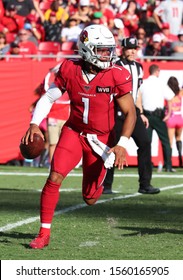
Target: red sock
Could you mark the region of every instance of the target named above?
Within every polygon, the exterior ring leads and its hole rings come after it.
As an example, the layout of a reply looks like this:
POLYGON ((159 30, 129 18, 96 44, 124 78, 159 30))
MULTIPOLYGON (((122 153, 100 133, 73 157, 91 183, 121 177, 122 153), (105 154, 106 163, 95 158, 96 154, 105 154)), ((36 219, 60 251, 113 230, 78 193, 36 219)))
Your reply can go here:
POLYGON ((40 208, 41 223, 46 223, 51 224, 56 206, 59 199, 59 191, 60 185, 55 183, 48 179, 42 191, 41 198, 41 210, 40 208))

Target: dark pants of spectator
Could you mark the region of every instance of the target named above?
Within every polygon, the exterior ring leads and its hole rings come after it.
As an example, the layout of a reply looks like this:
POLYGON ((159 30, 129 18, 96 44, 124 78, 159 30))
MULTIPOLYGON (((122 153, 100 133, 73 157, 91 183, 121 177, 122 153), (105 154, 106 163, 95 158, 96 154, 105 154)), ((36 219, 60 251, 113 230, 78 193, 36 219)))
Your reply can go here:
POLYGON ((146 113, 146 117, 148 118, 149 122, 149 126, 147 130, 148 134, 150 140, 152 140, 152 136, 153 130, 155 130, 161 142, 162 146, 164 162, 164 168, 170 170, 168 169, 172 169, 172 151, 169 140, 167 128, 166 123, 163 121, 161 116, 157 116, 153 114, 150 114, 146 113))
MULTIPOLYGON (((150 182, 152 177, 152 172, 151 151, 151 142, 149 136, 148 138, 147 130, 143 122, 139 113, 139 111, 137 108, 137 118, 134 130, 131 136, 136 144, 138 148, 137 153, 138 168, 139 180, 139 186, 142 188, 146 188, 144 187, 150 186, 150 182)), ((113 179, 114 173, 114 168, 110 169, 108 169, 106 177, 103 184, 104 188, 104 189, 108 189, 112 188, 113 179)), ((117 143, 120 137, 122 127, 123 123, 123 119, 119 117, 117 117, 115 125, 116 137, 116 143, 117 143)))

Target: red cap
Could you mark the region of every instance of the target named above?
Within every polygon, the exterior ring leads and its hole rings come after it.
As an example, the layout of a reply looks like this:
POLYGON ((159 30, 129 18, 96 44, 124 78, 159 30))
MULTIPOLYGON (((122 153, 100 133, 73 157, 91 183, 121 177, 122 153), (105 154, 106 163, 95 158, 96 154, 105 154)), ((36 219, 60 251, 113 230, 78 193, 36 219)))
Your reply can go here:
POLYGON ((170 27, 169 23, 162 23, 162 29, 169 29, 170 27))

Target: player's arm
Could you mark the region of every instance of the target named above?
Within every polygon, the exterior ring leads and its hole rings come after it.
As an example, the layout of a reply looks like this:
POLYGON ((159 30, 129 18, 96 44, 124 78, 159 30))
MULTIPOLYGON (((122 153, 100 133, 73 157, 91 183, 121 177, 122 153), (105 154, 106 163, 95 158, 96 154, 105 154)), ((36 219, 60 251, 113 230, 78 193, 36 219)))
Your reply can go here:
MULTIPOLYGON (((162 23, 159 10, 162 8, 160 8, 159 7, 155 9, 153 13, 153 17, 155 21, 155 22, 161 30, 162 26, 162 23)), ((163 13, 163 9, 161 11, 161 13, 163 13)))
POLYGON ((138 93, 136 103, 137 108, 139 108, 142 121, 143 121, 146 128, 148 128, 149 124, 149 120, 147 118, 143 113, 142 97, 142 95, 140 90, 139 88, 138 93))
POLYGON ((26 133, 23 137, 22 139, 22 143, 28 143, 28 139, 30 138, 30 141, 33 141, 33 135, 34 133, 38 133, 44 140, 44 137, 40 129, 39 130, 39 125, 43 119, 47 116, 50 111, 53 104, 57 99, 59 99, 62 94, 61 90, 53 83, 47 91, 40 99, 37 103, 34 111, 32 119, 30 123, 30 126, 26 133))
POLYGON ((117 102, 121 110, 125 116, 125 119, 122 127, 120 140, 118 141, 117 145, 113 147, 110 151, 115 153, 115 161, 114 165, 119 167, 117 168, 119 169, 123 169, 124 164, 128 166, 126 159, 126 150, 128 141, 134 129, 134 128, 136 121, 136 112, 133 99, 131 93, 127 93, 127 94, 117 99, 117 102))
POLYGON ((167 100, 167 112, 163 119, 164 123, 165 122, 170 118, 172 111, 172 98, 171 100, 167 100))
POLYGON ((134 129, 136 121, 136 112, 132 95, 130 94, 132 93, 127 93, 127 94, 117 99, 117 102, 121 110, 125 116, 125 118, 122 129, 121 134, 121 136, 126 136, 124 137, 130 138, 131 135, 134 129))
POLYGON ((139 109, 141 114, 142 113, 143 113, 142 99, 142 94, 139 88, 137 96, 136 105, 139 109))

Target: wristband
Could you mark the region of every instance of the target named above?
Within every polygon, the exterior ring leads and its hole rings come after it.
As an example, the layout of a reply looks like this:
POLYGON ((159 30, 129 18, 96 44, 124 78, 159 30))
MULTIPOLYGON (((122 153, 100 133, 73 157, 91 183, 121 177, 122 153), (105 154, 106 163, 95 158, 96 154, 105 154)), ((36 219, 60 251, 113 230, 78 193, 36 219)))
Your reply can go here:
POLYGON ((143 111, 142 113, 141 111, 140 115, 144 115, 143 111))
POLYGON ((128 144, 128 139, 129 141, 128 137, 124 136, 121 136, 117 144, 117 145, 122 147, 126 149, 128 144))

